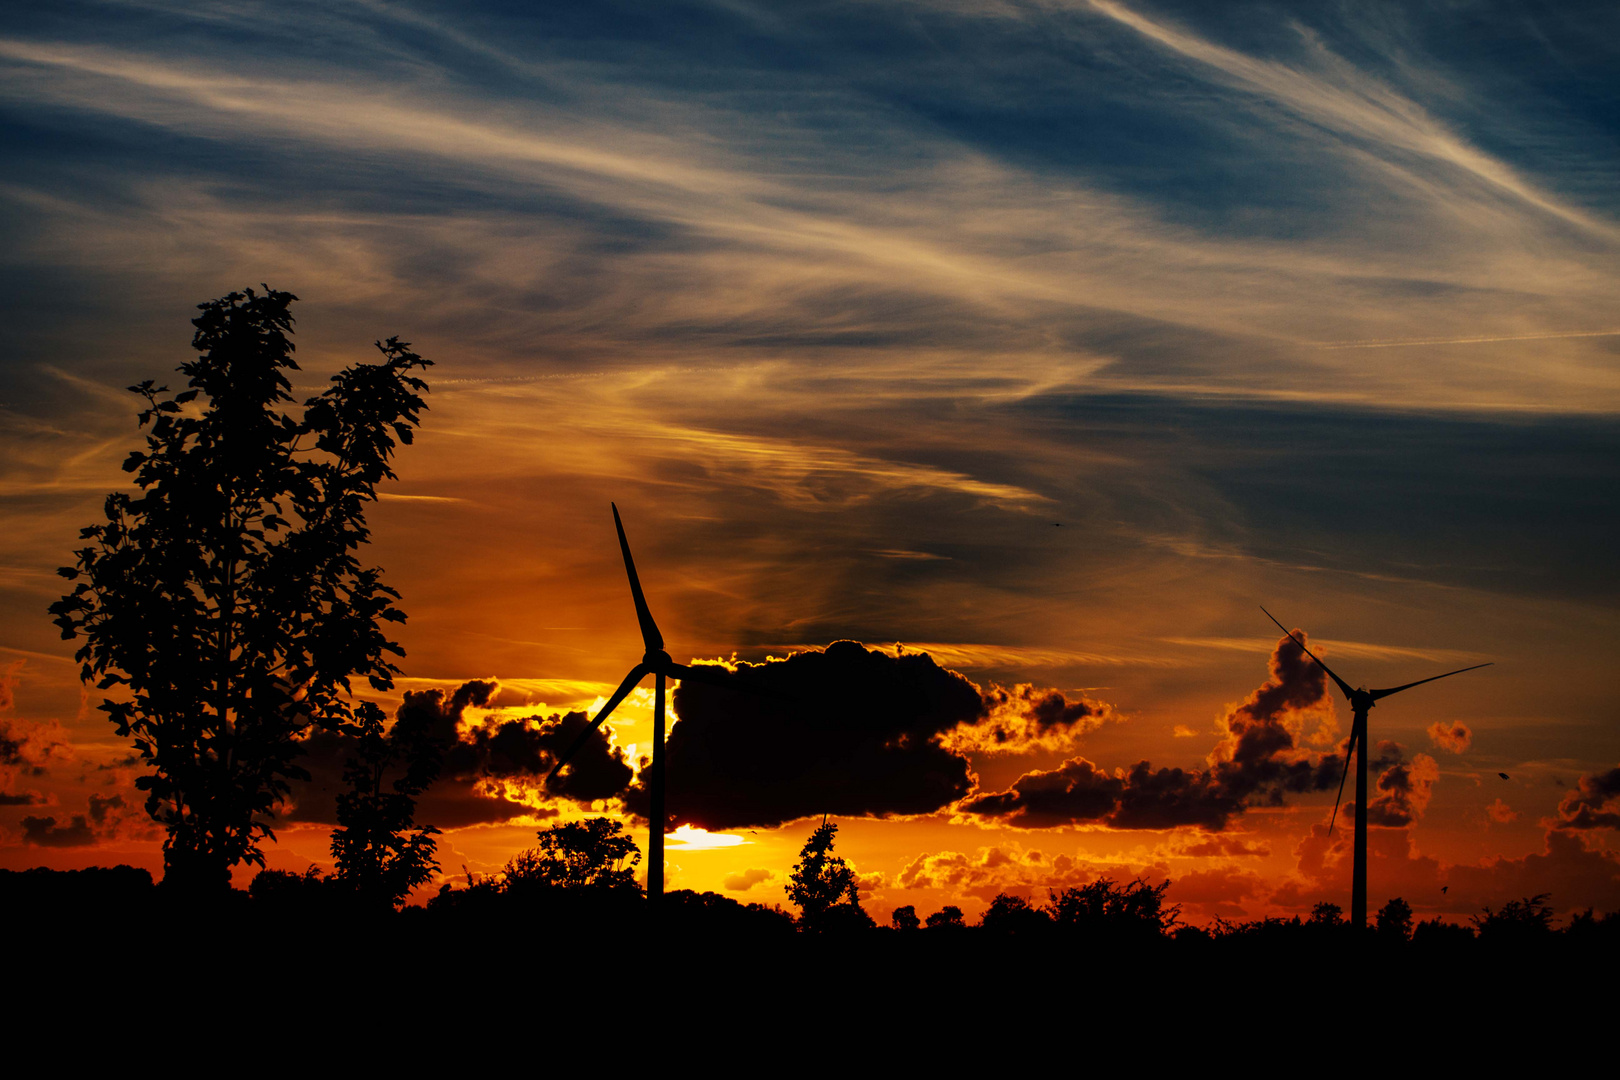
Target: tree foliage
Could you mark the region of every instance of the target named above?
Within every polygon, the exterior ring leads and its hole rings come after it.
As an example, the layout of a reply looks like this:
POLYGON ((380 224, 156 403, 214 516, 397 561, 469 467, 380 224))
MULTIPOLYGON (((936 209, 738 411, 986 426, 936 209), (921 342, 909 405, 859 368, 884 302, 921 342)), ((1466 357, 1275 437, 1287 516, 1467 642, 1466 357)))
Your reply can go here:
POLYGON ((201 355, 180 367, 188 388, 174 395, 150 380, 129 388, 146 402, 138 417, 147 445, 124 461, 139 491, 107 496, 104 522, 82 530, 76 564, 59 572, 77 585, 50 609, 65 639, 84 638, 76 654, 84 680, 118 693, 101 704, 121 736, 130 738, 153 772, 138 779, 149 814, 166 827, 166 881, 220 889, 228 883, 229 867, 243 861, 264 865, 260 841, 274 838, 268 822, 298 769, 299 736, 313 723, 338 728, 354 720, 351 678, 361 676, 376 690, 390 689, 401 649, 382 629, 405 618, 377 569, 362 566, 356 551, 369 537, 363 514, 381 480, 394 477, 389 462, 398 443, 411 443, 427 385, 412 372, 430 365, 396 338, 378 343, 381 361, 347 367, 297 415, 291 414, 292 293, 238 292, 201 305, 192 345, 201 355))
POLYGON ((639 891, 633 872, 643 857, 632 838, 623 834, 623 823, 609 818, 599 817, 580 821, 564 823, 538 831, 539 844, 513 858, 504 869, 504 889, 510 891, 543 888, 587 889, 610 891, 639 891))
POLYGON ((1085 885, 1051 893, 1053 922, 1061 930, 1099 932, 1117 936, 1159 936, 1173 927, 1179 916, 1179 907, 1165 905, 1164 898, 1170 884, 1167 880, 1153 887, 1140 879, 1122 885, 1106 877, 1085 885))
POLYGON ((788 891, 789 899, 801 909, 800 926, 805 932, 818 933, 874 925, 860 904, 855 874, 842 858, 832 854, 837 825, 823 821, 801 850, 800 860, 791 875, 788 891))
POLYGON ((1378 938, 1396 943, 1404 943, 1410 940, 1413 926, 1413 912, 1409 904, 1402 898, 1396 897, 1388 901, 1376 914, 1375 927, 1378 938))
POLYGON ((1494 944, 1516 944, 1537 942, 1552 932, 1553 910, 1548 902, 1550 894, 1539 894, 1534 896, 1508 902, 1497 912, 1486 906, 1482 914, 1471 917, 1479 939, 1494 944))
POLYGON ((368 701, 359 708, 356 754, 348 760, 343 776, 350 789, 337 796, 338 829, 334 831, 330 848, 335 860, 334 879, 372 903, 394 906, 402 902, 413 888, 430 880, 437 869, 435 827, 414 827, 415 799, 438 777, 446 748, 431 736, 426 715, 404 709, 391 730, 384 731, 381 709, 368 701), (385 789, 385 776, 396 764, 403 763, 404 772, 385 789))

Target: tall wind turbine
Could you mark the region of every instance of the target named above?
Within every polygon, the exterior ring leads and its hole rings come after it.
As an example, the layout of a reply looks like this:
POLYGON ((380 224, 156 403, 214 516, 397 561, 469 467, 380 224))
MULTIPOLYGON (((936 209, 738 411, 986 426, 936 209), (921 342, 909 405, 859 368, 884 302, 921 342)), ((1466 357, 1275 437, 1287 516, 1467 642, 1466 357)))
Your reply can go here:
POLYGON ((736 690, 735 684, 718 674, 674 662, 664 647, 664 640, 650 612, 642 590, 616 504, 610 504, 644 644, 644 657, 631 670, 614 693, 572 745, 558 759, 546 779, 548 784, 648 673, 655 675, 654 734, 651 761, 645 775, 649 796, 649 840, 648 899, 654 911, 659 907, 663 889, 665 806, 664 762, 666 678, 706 682, 736 690))
POLYGON ((1367 826, 1366 822, 1368 766, 1367 751, 1367 714, 1378 700, 1407 689, 1456 674, 1490 665, 1490 663, 1475 665, 1390 688, 1380 689, 1353 688, 1310 651, 1303 641, 1296 637, 1262 606, 1261 610, 1332 678, 1350 704, 1353 714, 1353 724, 1347 751, 1345 767, 1330 824, 1330 836, 1350 765, 1350 755, 1355 753, 1357 773, 1351 924, 1358 929, 1365 929, 1367 912, 1366 888, 1367 848, 1367 826))

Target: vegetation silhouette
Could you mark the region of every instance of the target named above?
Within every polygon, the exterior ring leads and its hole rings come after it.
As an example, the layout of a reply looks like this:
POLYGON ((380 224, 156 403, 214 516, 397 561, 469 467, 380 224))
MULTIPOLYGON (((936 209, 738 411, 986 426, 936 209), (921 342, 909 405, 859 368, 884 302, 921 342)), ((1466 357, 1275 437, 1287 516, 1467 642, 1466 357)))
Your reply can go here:
POLYGON ((414 827, 415 797, 427 789, 440 773, 447 748, 429 731, 429 718, 420 710, 401 710, 392 729, 384 730, 382 709, 367 701, 357 711, 356 752, 348 760, 343 776, 350 789, 339 794, 335 805, 338 824, 330 844, 335 863, 334 879, 370 903, 393 907, 403 902, 413 889, 431 880, 440 868, 436 858, 436 827, 414 827), (390 769, 403 762, 405 771, 385 791, 383 784, 390 769))
POLYGON ((876 925, 860 904, 855 873, 842 858, 832 854, 837 825, 823 820, 801 849, 799 862, 791 874, 788 892, 790 900, 800 908, 799 928, 806 933, 821 934, 869 928, 876 925))
MULTIPOLYGON (((249 289, 201 304, 192 346, 201 356, 180 366, 188 388, 172 395, 149 379, 130 389, 146 402, 138 417, 147 443, 123 462, 140 491, 107 496, 104 522, 83 528, 75 565, 59 571, 76 586, 49 608, 65 639, 85 639, 76 653, 83 680, 120 693, 99 706, 153 771, 137 780, 148 813, 166 828, 164 884, 194 893, 226 892, 231 868, 243 861, 264 866, 261 840, 274 838, 269 822, 293 779, 306 775, 294 762, 310 725, 351 729, 357 720, 350 679, 362 676, 375 691, 391 689, 401 648, 382 629, 405 618, 378 569, 363 566, 356 553, 369 537, 364 515, 399 443, 411 443, 428 387, 414 372, 430 365, 396 337, 377 343, 381 361, 347 367, 296 415, 291 412, 293 294, 266 288, 261 294, 249 289)), ((345 874, 366 876, 354 854, 345 861, 345 874)), ((422 867, 420 840, 406 862, 422 867)))

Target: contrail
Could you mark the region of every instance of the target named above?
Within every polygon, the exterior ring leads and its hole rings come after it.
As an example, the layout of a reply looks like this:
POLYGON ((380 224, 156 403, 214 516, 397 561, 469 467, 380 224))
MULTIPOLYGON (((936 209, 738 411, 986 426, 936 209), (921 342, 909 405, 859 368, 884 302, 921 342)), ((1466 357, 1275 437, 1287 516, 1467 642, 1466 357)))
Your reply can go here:
POLYGON ((1554 332, 1509 336, 1494 336, 1454 338, 1399 339, 1337 342, 1310 342, 1305 344, 1318 349, 1352 349, 1385 348, 1415 345, 1447 345, 1519 341, 1549 339, 1612 336, 1620 335, 1620 330, 1606 330, 1604 331, 1554 332))

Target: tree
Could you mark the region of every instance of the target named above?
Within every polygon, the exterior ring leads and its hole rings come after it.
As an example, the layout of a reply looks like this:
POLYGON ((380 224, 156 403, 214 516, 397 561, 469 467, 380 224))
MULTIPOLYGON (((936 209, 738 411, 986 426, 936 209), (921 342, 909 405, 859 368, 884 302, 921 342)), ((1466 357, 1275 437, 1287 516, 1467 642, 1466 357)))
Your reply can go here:
POLYGON ((1179 906, 1164 906, 1164 896, 1170 884, 1168 880, 1152 887, 1140 879, 1121 885, 1106 877, 1086 885, 1051 892, 1052 918, 1058 928, 1070 932, 1107 935, 1112 938, 1161 936, 1174 925, 1179 915, 1179 906))
POLYGON ((1539 943, 1552 933, 1553 910, 1548 903, 1549 894, 1540 894, 1507 902, 1499 912, 1485 906, 1483 916, 1471 916, 1479 940, 1494 945, 1511 945, 1539 943))
POLYGON ((823 821, 801 850, 800 860, 791 875, 788 893, 791 901, 801 909, 800 926, 805 932, 816 933, 874 925, 860 904, 854 872, 843 859, 832 854, 837 825, 823 821))
POLYGON ((1307 925, 1327 927, 1340 927, 1346 924, 1342 916, 1342 908, 1338 905, 1323 900, 1313 906, 1307 925))
POLYGON ((980 927, 1001 934, 1030 935, 1049 930, 1053 923, 1052 915, 1045 908, 1031 904, 1027 898, 1013 894, 999 893, 993 899, 981 918, 980 927))
POLYGON ((925 927, 930 930, 939 929, 960 929, 965 928, 964 914, 959 907, 952 905, 946 905, 941 911, 928 915, 925 921, 925 927))
POLYGON ((430 365, 396 337, 377 344, 382 361, 346 368, 296 416, 284 411, 291 398, 293 294, 267 289, 261 294, 250 289, 202 304, 192 345, 202 355, 179 368, 189 388, 172 396, 149 380, 130 388, 147 403, 138 416, 147 444, 123 462, 140 491, 107 496, 104 522, 82 530, 76 565, 59 572, 77 585, 50 609, 65 639, 85 638, 76 654, 84 680, 121 693, 100 706, 153 770, 137 780, 150 814, 166 827, 165 882, 185 888, 228 888, 230 867, 244 861, 264 866, 260 840, 275 838, 268 821, 300 769, 293 763, 309 725, 351 727, 355 712, 350 678, 363 676, 374 690, 388 690, 398 669, 387 658, 404 654, 381 627, 406 619, 377 569, 363 567, 355 552, 369 538, 363 514, 399 443, 411 443, 427 385, 411 372, 430 365))
POLYGON ((1375 929, 1379 938, 1402 944, 1410 940, 1413 921, 1413 913, 1409 904, 1403 898, 1397 897, 1387 902, 1376 914, 1375 929))
POLYGON ((633 870, 641 860, 641 853, 632 839, 622 833, 623 823, 603 816, 582 821, 564 823, 538 831, 539 845, 516 856, 505 867, 504 890, 511 891, 541 888, 584 889, 608 891, 639 891, 633 870))
POLYGON ((917 914, 914 905, 905 905, 894 910, 891 914, 891 923, 897 930, 908 931, 919 929, 921 925, 921 920, 917 914))
POLYGON ((402 710, 392 729, 384 733, 382 711, 371 701, 360 706, 356 755, 348 759, 343 778, 351 787, 337 797, 338 829, 332 834, 331 849, 336 865, 333 880, 351 889, 372 904, 393 907, 402 902, 413 888, 430 880, 440 866, 435 858, 437 829, 432 826, 413 828, 416 797, 438 777, 446 750, 428 731, 429 718, 413 710, 402 710), (389 769, 403 759, 405 771, 386 791, 382 785, 389 769))

